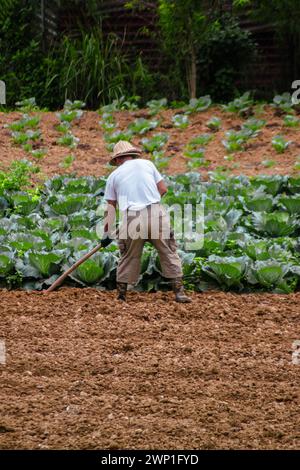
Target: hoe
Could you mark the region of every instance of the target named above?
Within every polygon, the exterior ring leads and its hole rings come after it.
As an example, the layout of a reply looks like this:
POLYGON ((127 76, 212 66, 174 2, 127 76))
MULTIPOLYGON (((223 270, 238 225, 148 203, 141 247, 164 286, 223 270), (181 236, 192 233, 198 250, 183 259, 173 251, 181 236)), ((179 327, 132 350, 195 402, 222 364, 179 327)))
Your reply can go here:
MULTIPOLYGON (((44 294, 48 293, 54 290, 59 286, 62 284, 62 283, 68 276, 70 274, 79 266, 85 261, 102 248, 104 248, 110 244, 113 240, 113 238, 106 237, 100 244, 99 244, 81 258, 76 262, 66 271, 46 290, 42 291, 43 295, 44 294)), ((103 192, 102 190, 94 194, 96 196, 100 195, 103 196, 103 192)), ((112 236, 113 237, 117 236, 118 230, 119 229, 117 229, 112 236)))
POLYGON ((76 262, 66 271, 46 290, 41 292, 45 294, 50 292, 57 288, 58 286, 62 284, 66 277, 85 261, 102 248, 104 248, 109 245, 112 241, 114 239, 108 238, 103 242, 102 242, 95 247, 76 262))

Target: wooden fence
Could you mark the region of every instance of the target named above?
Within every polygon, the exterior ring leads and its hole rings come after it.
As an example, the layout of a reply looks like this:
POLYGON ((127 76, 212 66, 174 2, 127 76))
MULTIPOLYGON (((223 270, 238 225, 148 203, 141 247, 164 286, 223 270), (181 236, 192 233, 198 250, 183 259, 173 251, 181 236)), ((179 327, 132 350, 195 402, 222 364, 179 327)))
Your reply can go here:
MULTIPOLYGON (((128 0, 102 0, 98 13, 101 18, 104 35, 112 33, 117 36, 124 51, 131 57, 140 55, 151 70, 158 70, 163 68, 166 59, 162 53, 156 36, 157 24, 157 14, 155 0, 149 0, 149 6, 146 10, 134 11, 124 7, 128 0)), ((273 90, 282 91, 290 88, 291 78, 288 63, 288 51, 276 40, 275 29, 271 24, 260 24, 250 19, 246 14, 240 17, 240 24, 242 28, 251 32, 255 41, 258 45, 259 56, 249 67, 245 76, 241 78, 241 84, 250 89, 257 89, 261 95, 272 94, 273 90)), ((78 18, 82 12, 82 8, 78 2, 70 9, 62 8, 56 11, 51 0, 41 0, 41 9, 39 16, 43 29, 43 33, 47 40, 52 39, 59 33, 77 34, 78 30, 78 18)), ((224 0, 223 9, 230 12, 232 7, 232 0, 224 0)))

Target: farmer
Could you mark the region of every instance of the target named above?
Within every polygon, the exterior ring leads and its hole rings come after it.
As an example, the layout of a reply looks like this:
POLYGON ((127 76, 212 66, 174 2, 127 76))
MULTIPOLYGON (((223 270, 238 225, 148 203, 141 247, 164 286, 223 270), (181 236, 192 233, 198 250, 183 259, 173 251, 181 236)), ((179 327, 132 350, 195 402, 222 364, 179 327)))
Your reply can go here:
POLYGON ((160 202, 163 195, 168 191, 162 177, 152 162, 141 158, 141 150, 124 141, 119 141, 114 147, 113 154, 110 160, 110 164, 118 167, 108 176, 104 197, 107 202, 104 224, 104 235, 102 241, 105 245, 110 236, 115 219, 115 211, 118 204, 122 219, 118 235, 118 242, 121 255, 117 270, 117 281, 118 299, 126 301, 127 284, 136 284, 139 279, 143 248, 146 241, 151 242, 158 252, 163 276, 171 280, 176 301, 184 304, 192 301, 184 292, 182 280, 182 273, 181 262, 176 250, 177 247, 173 231, 171 230, 169 217, 160 202))

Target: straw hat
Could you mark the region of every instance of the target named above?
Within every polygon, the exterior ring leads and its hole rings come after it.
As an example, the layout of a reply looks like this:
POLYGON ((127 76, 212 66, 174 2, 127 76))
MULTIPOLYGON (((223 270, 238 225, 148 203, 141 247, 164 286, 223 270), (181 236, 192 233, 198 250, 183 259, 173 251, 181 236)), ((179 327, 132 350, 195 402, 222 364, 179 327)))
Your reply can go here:
POLYGON ((115 144, 112 157, 110 159, 110 163, 111 165, 115 165, 115 158, 122 156, 131 156, 135 158, 141 155, 142 151, 128 142, 126 141, 120 141, 115 144))

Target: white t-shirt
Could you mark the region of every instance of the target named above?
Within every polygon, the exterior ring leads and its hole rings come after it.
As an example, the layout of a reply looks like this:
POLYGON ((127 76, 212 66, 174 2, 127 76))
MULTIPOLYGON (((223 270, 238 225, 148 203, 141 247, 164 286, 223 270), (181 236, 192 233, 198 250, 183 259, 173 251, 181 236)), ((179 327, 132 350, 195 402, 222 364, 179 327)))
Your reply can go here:
POLYGON ((142 159, 134 159, 126 161, 108 176, 104 197, 107 200, 118 201, 118 204, 121 211, 128 209, 135 210, 140 210, 151 204, 159 202, 161 197, 157 188, 157 183, 163 179, 153 163, 151 161, 142 159))

